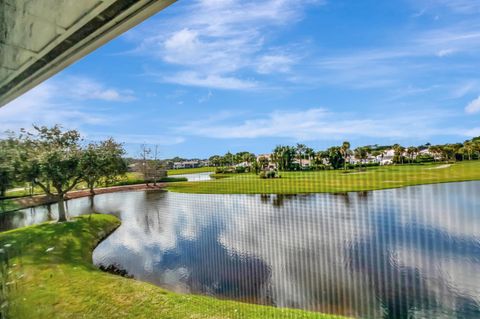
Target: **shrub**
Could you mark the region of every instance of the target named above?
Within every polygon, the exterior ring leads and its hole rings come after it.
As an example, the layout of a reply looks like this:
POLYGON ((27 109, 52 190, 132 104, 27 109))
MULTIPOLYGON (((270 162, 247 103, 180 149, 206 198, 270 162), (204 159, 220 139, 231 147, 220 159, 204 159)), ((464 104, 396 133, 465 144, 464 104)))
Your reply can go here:
POLYGON ((235 167, 235 173, 245 173, 246 171, 246 167, 238 166, 239 167, 235 167))
POLYGON ((276 172, 274 171, 268 171, 266 174, 266 178, 275 178, 276 176, 276 172))
POLYGON ((426 154, 422 154, 422 155, 417 156, 415 160, 416 163, 421 163, 434 162, 434 158, 430 155, 426 154))

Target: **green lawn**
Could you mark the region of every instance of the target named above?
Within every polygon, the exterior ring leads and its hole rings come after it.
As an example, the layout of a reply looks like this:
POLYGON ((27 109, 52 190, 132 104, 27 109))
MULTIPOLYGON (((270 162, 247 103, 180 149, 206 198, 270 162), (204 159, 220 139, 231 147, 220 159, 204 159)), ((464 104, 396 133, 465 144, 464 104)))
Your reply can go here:
POLYGON ((180 169, 176 169, 168 170, 168 176, 184 174, 193 174, 198 173, 213 172, 215 171, 215 167, 201 167, 197 168, 192 168, 180 169))
POLYGON ((409 165, 374 167, 369 168, 365 171, 352 170, 347 173, 342 170, 338 170, 302 172, 280 172, 281 178, 277 179, 260 179, 256 174, 232 174, 227 178, 222 178, 209 181, 172 183, 168 188, 170 191, 189 193, 236 194, 266 194, 270 193, 283 194, 317 193, 322 192, 338 192, 361 191, 402 187, 413 185, 461 181, 480 180, 480 161, 467 161, 451 164, 409 165))
POLYGON ((10 274, 8 279, 10 290, 8 297, 8 318, 164 318, 174 319, 179 318, 313 318, 340 318, 333 316, 296 310, 274 308, 230 301, 224 301, 208 297, 172 293, 153 285, 99 271, 92 264, 92 251, 99 241, 119 225, 119 220, 109 215, 94 215, 90 217, 84 216, 67 223, 50 223, 18 229, 0 234, 0 245, 13 257, 10 262, 10 274))

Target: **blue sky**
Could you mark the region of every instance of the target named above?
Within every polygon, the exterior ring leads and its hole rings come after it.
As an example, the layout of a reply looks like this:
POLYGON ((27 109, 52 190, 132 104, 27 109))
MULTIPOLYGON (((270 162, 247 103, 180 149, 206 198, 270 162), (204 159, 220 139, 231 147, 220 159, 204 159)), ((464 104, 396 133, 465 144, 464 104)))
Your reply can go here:
POLYGON ((130 155, 137 155, 141 143, 160 144, 163 157, 200 157, 247 150, 257 153, 269 152, 275 145, 301 142, 320 150, 348 139, 354 146, 379 143, 413 145, 462 141, 480 134, 480 0, 400 0, 396 1, 248 0, 181 0, 74 64, 0 110, 0 126, 2 130, 28 127, 32 123, 50 125, 57 123, 80 130, 88 140, 98 140, 111 136, 124 143, 130 155))

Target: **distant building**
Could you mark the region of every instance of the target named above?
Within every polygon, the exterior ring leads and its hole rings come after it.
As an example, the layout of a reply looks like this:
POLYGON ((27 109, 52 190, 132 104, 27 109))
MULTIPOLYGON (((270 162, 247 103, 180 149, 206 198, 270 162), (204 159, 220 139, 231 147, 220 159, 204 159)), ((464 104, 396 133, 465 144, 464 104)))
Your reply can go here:
POLYGON ((245 161, 234 165, 234 167, 250 167, 251 165, 251 164, 245 161))
POLYGON ((173 162, 172 166, 170 166, 174 169, 194 168, 209 166, 210 164, 211 163, 207 160, 187 160, 185 161, 177 162, 173 162))
POLYGON ((198 161, 184 161, 180 162, 174 162, 173 165, 173 169, 177 169, 192 168, 196 168, 200 167, 200 162, 198 161))
POLYGON ((299 159, 295 159, 293 162, 293 164, 297 164, 301 166, 302 167, 310 167, 312 162, 310 159, 303 159, 300 161, 299 159))
POLYGON ((395 150, 393 149, 386 149, 388 150, 384 150, 381 154, 376 157, 376 161, 382 165, 390 165, 394 163, 393 161, 395 156, 395 150))

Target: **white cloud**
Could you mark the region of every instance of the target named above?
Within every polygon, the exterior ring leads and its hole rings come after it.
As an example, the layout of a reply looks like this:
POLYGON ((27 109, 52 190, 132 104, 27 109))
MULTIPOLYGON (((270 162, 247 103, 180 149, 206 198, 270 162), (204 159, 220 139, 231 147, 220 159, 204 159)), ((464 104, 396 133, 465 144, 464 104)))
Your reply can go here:
POLYGON ((475 127, 477 128, 470 129, 466 131, 465 132, 465 136, 470 137, 476 137, 480 136, 480 127, 475 127))
POLYGON ((56 84, 59 88, 59 94, 63 95, 69 98, 84 100, 99 100, 117 102, 126 102, 134 100, 135 98, 131 90, 122 90, 122 91, 112 88, 107 87, 95 80, 85 77, 80 77, 77 76, 73 77, 69 77, 57 82, 56 84))
POLYGON ((257 72, 261 74, 267 74, 279 72, 282 73, 286 73, 291 70, 291 66, 295 63, 295 59, 293 57, 285 55, 267 55, 260 57, 257 68, 257 72))
POLYGON ((194 86, 209 88, 223 89, 238 90, 249 90, 257 88, 258 86, 257 82, 239 79, 239 78, 217 75, 213 74, 209 75, 210 74, 205 75, 200 73, 194 72, 181 72, 173 75, 161 77, 161 80, 165 82, 183 85, 194 86))
POLYGON ((415 5, 423 7, 422 11, 426 12, 427 11, 431 11, 437 9, 447 9, 449 13, 453 12, 459 14, 476 14, 480 13, 480 1, 476 0, 416 0, 411 0, 415 5))
POLYGON ((440 57, 445 57, 451 55, 457 51, 458 50, 452 49, 442 49, 437 52, 437 56, 440 57))
POLYGON ((165 80, 183 78, 189 75, 190 80, 171 81, 176 84, 240 90, 251 89, 255 81, 251 81, 245 86, 245 81, 239 78, 237 74, 243 70, 260 73, 283 73, 289 71, 294 61, 290 56, 277 53, 285 48, 275 48, 275 54, 264 54, 271 49, 268 40, 275 28, 287 26, 301 19, 305 6, 309 4, 320 4, 324 1, 303 0, 299 1, 273 0, 262 1, 220 0, 197 0, 181 8, 179 13, 172 18, 161 21, 155 21, 155 25, 148 25, 143 29, 141 37, 130 33, 127 37, 135 40, 139 38, 143 39, 136 51, 155 56, 168 63, 176 65, 183 68, 176 73, 165 78, 165 80), (218 85, 216 79, 228 81, 227 85, 218 85), (191 80, 193 73, 195 79, 191 80))
POLYGON ((469 114, 473 114, 478 113, 480 112, 480 95, 479 97, 470 102, 465 108, 465 112, 469 114))
POLYGON ((180 144, 184 142, 185 138, 180 136, 164 134, 136 134, 101 133, 96 133, 92 134, 87 134, 86 138, 93 141, 99 140, 103 140, 111 137, 118 141, 123 143, 134 144, 144 144, 166 146, 170 146, 180 144))
POLYGON ((422 138, 448 135, 467 136, 465 129, 441 125, 446 119, 451 118, 451 114, 436 110, 436 115, 431 112, 394 115, 390 114, 382 117, 366 117, 356 114, 336 113, 320 108, 313 108, 307 110, 291 112, 277 111, 267 115, 245 120, 239 123, 234 123, 224 120, 210 119, 192 122, 178 129, 184 134, 195 135, 212 138, 224 139, 235 138, 266 138, 270 137, 294 139, 299 141, 318 140, 328 140, 346 138, 368 137, 397 139, 406 138, 422 138))
POLYGON ((91 100, 112 101, 116 102, 129 100, 132 95, 123 95, 116 90, 111 88, 106 88, 98 82, 88 78, 72 77, 66 78, 57 78, 46 81, 6 105, 0 109, 0 134, 7 130, 16 130, 29 127, 33 124, 44 125, 49 125, 60 124, 70 128, 78 128, 84 125, 95 125, 112 123, 113 119, 111 115, 108 118, 95 110, 82 104, 86 100, 91 100))

